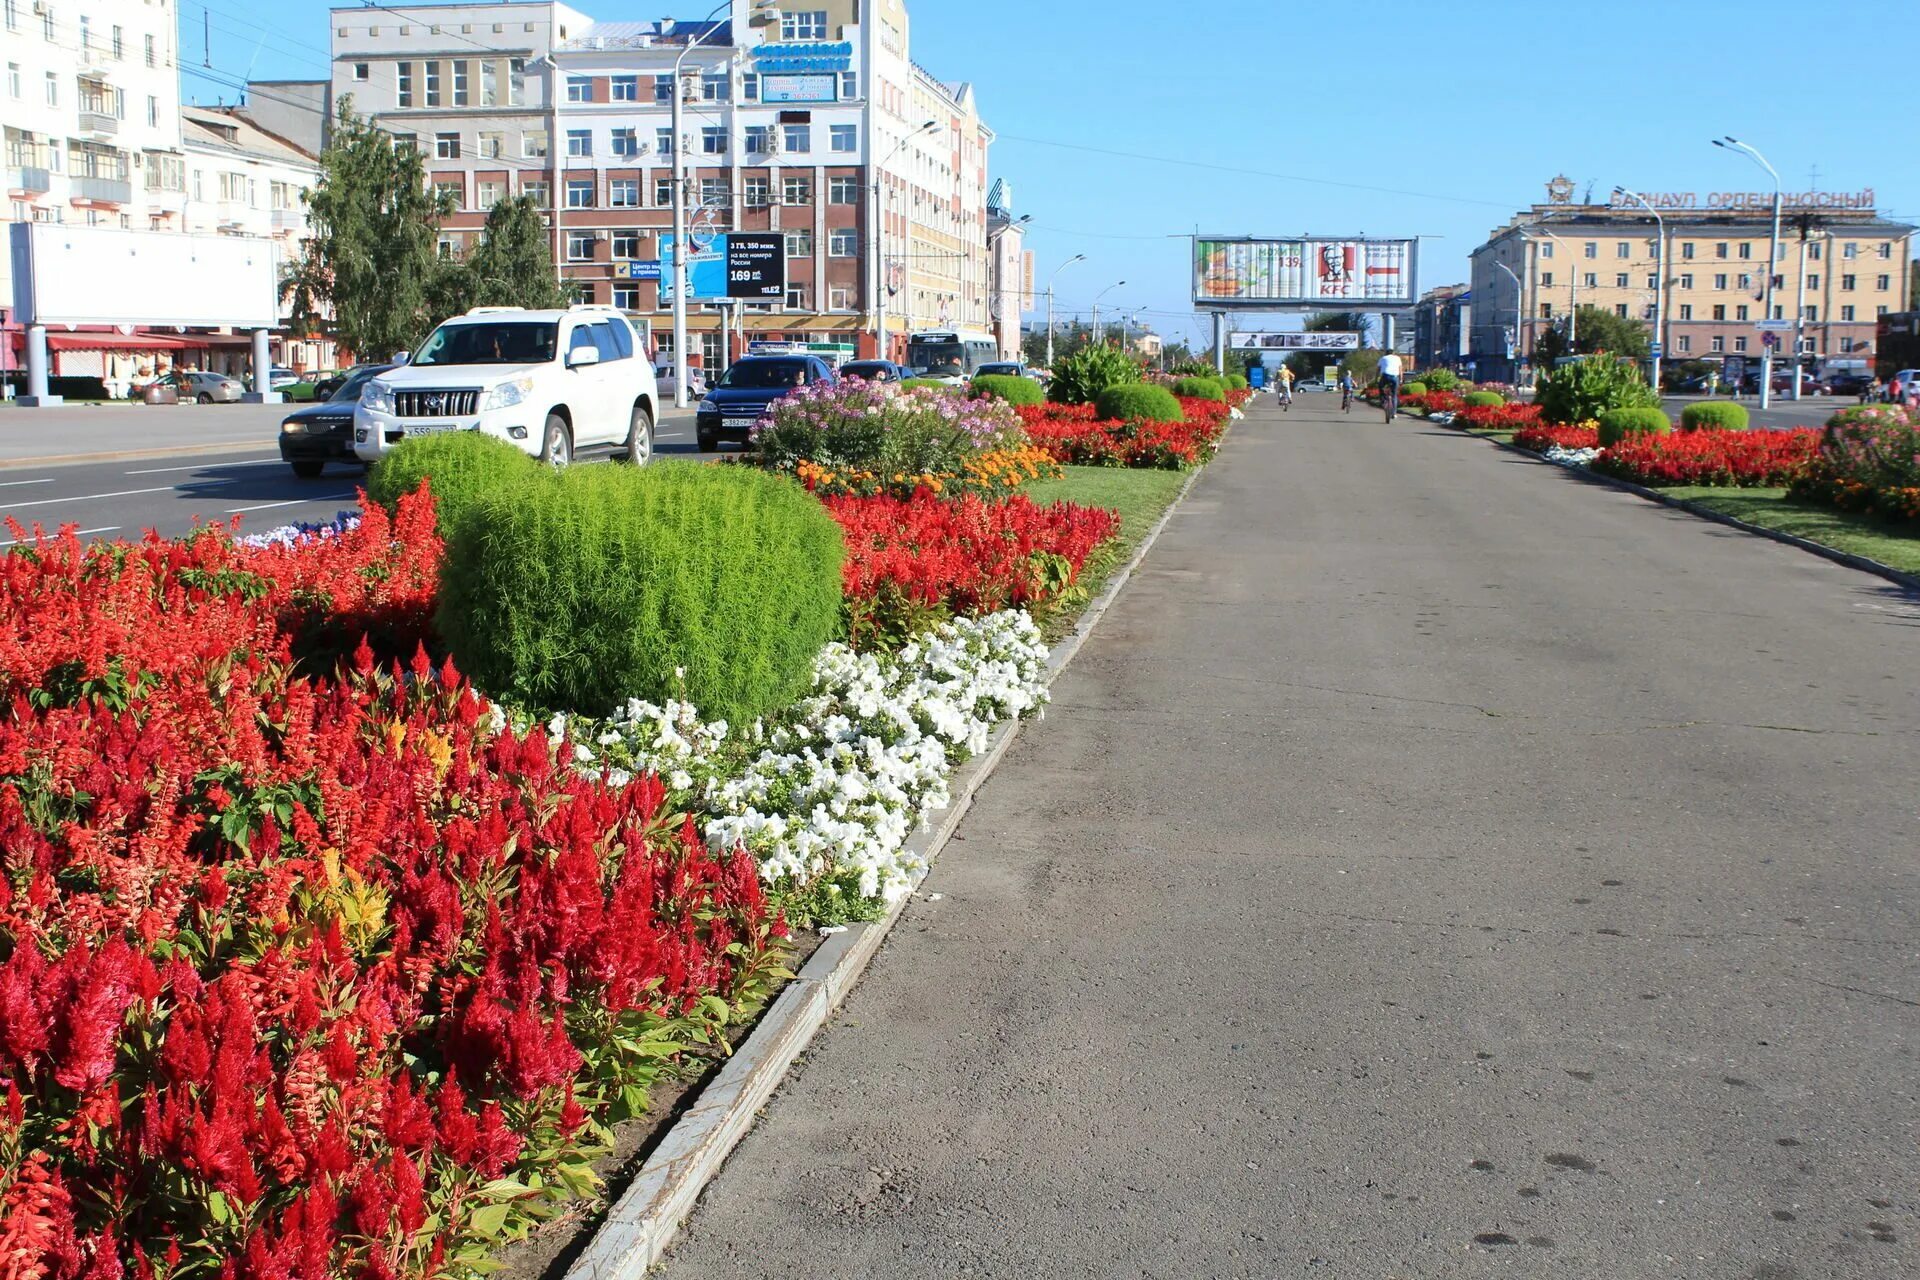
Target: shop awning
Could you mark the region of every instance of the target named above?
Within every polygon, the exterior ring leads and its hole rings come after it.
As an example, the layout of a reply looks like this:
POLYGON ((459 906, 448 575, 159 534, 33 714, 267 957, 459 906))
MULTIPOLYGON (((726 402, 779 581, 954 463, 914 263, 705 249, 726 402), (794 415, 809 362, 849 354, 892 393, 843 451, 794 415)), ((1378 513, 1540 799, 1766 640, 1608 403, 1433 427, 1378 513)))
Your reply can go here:
POLYGON ((49 333, 46 339, 50 351, 96 350, 113 351, 156 350, 179 350, 191 348, 204 348, 208 344, 202 339, 191 336, 172 337, 142 334, 125 335, 112 332, 100 333, 49 333))

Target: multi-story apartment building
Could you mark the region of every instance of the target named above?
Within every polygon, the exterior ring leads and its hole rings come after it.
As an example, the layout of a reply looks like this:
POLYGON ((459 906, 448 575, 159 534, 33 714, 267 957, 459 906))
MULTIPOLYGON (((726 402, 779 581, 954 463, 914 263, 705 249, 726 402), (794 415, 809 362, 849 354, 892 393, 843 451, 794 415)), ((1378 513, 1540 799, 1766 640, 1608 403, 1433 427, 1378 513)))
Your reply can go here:
POLYGON ((1021 350, 1021 317, 1032 306, 1033 286, 1032 254, 1024 246, 1025 226, 1031 215, 1016 217, 1012 210, 1012 190, 1004 180, 996 180, 989 189, 987 226, 989 319, 1004 359, 1019 359, 1021 350))
POLYGON ((786 298, 732 310, 706 299, 691 300, 690 341, 710 368, 725 362, 746 341, 775 337, 839 342, 874 351, 879 289, 886 287, 890 351, 900 356, 911 328, 989 325, 986 177, 991 140, 968 86, 941 83, 913 64, 903 0, 804 0, 814 8, 779 5, 777 22, 757 21, 754 0, 733 0, 730 11, 713 21, 598 22, 562 4, 419 4, 400 11, 344 7, 333 11, 334 76, 327 92, 423 149, 433 181, 453 194, 460 210, 443 226, 443 252, 465 252, 499 198, 529 192, 550 210, 556 260, 584 300, 616 304, 652 322, 658 347, 669 349, 670 273, 660 269, 670 251, 675 150, 682 150, 689 220, 696 243, 732 230, 782 232, 789 257, 786 298), (681 97, 682 130, 673 131, 674 94, 681 97))
POLYGON ((1817 359, 1865 356, 1872 349, 1877 319, 1903 305, 1914 227, 1877 214, 1870 191, 1856 195, 1811 192, 1785 199, 1770 315, 1766 304, 1768 264, 1772 251, 1772 192, 1703 196, 1686 193, 1647 193, 1664 222, 1664 244, 1654 217, 1628 196, 1605 205, 1573 203, 1570 183, 1555 179, 1546 202, 1519 213, 1472 253, 1472 358, 1479 377, 1512 377, 1549 326, 1562 325, 1575 307, 1597 307, 1653 325, 1657 298, 1665 305, 1660 339, 1668 361, 1742 354, 1759 358, 1770 330, 1779 344, 1775 354, 1791 354, 1796 338, 1804 355, 1817 359), (1770 318, 1793 328, 1760 327, 1770 318))
POLYGON ((1469 355, 1468 341, 1471 325, 1471 292, 1465 283, 1431 288, 1424 292, 1415 305, 1413 313, 1413 355, 1415 368, 1454 367, 1469 355))

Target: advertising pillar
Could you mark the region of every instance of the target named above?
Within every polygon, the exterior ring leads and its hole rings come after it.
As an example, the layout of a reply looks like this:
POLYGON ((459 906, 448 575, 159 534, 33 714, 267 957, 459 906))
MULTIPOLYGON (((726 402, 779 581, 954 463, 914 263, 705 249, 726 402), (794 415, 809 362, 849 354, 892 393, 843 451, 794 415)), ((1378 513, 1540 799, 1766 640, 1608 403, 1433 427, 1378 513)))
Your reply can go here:
POLYGON ((37 324, 28 326, 26 354, 29 393, 15 402, 23 407, 51 407, 61 405, 64 398, 49 394, 49 360, 46 327, 37 324))

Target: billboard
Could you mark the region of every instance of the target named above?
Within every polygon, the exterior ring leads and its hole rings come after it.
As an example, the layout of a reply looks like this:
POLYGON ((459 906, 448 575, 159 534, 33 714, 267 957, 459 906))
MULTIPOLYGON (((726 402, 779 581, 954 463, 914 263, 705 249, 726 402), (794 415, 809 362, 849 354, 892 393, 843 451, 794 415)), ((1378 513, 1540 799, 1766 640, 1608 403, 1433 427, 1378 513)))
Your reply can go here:
POLYGON ((10 226, 13 305, 20 323, 44 325, 159 325, 206 327, 274 328, 279 322, 277 302, 277 245, 268 239, 235 236, 200 235, 18 221, 10 226))
POLYGON ((758 233, 734 232, 727 239, 725 252, 727 277, 726 294, 730 298, 769 301, 785 300, 786 292, 786 242, 783 233, 758 233))
POLYGON ((1193 297, 1200 307, 1285 308, 1289 307, 1412 306, 1417 296, 1417 241, 1410 239, 1343 239, 1308 237, 1289 239, 1198 237, 1194 243, 1193 297))
POLYGON ((1228 348, 1234 350, 1311 351, 1353 351, 1361 348, 1361 334, 1348 331, 1288 332, 1236 332, 1230 335, 1228 348))
POLYGON ((832 73, 787 73, 762 75, 760 83, 760 101, 764 104, 800 104, 831 103, 839 101, 839 75, 832 73))

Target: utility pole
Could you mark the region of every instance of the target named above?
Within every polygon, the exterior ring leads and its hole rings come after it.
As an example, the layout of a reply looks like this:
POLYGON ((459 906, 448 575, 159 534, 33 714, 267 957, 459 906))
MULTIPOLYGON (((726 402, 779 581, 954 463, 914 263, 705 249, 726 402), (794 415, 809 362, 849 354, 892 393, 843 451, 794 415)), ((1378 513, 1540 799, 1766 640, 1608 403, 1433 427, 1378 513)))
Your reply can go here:
POLYGON ((1054 283, 1061 271, 1074 264, 1086 260, 1086 254, 1076 254, 1060 266, 1049 278, 1047 289, 1047 365, 1050 370, 1055 358, 1054 283))
MULTIPOLYGON (((1745 154, 1768 173, 1774 184, 1771 237, 1767 276, 1763 298, 1764 317, 1770 324, 1774 319, 1774 296, 1780 245, 1782 198, 1781 181, 1776 170, 1757 149, 1730 136, 1713 140, 1713 145, 1745 154)), ((1771 405, 1772 347, 1763 338, 1759 403, 1763 410, 1771 405)))

